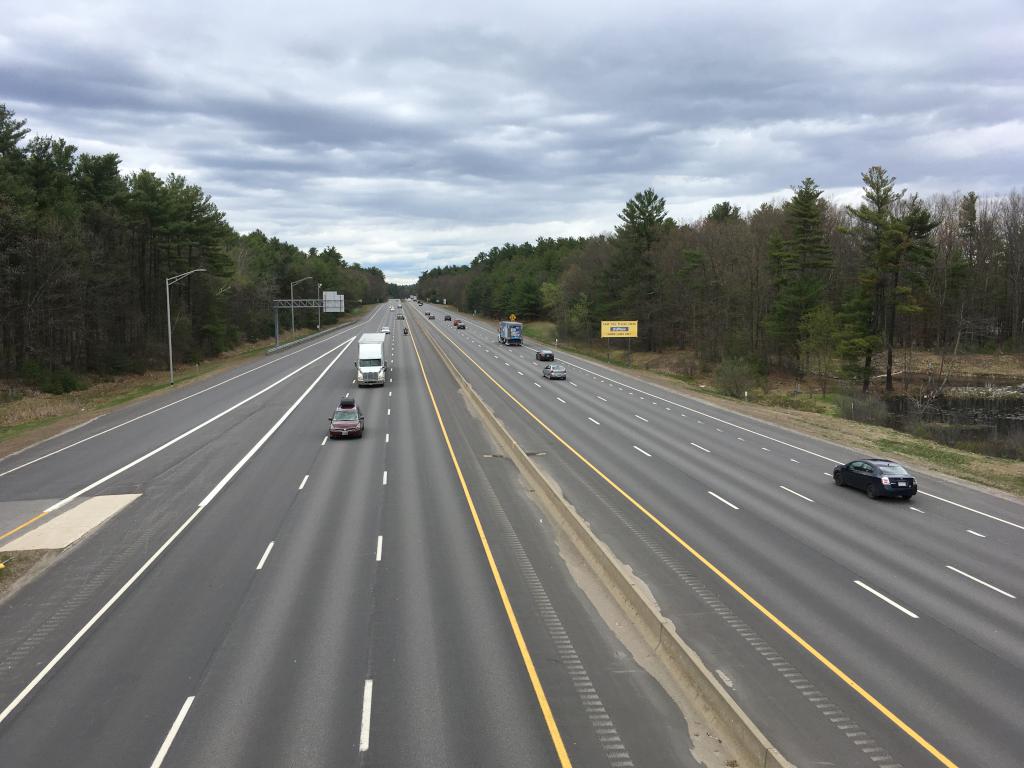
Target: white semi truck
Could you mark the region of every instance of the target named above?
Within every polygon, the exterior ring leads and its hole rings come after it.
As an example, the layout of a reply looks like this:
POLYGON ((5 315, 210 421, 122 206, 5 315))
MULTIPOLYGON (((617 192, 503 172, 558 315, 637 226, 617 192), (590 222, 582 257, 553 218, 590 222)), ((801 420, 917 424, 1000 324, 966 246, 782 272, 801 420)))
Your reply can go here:
POLYGON ((356 362, 357 382, 358 387, 369 386, 382 386, 386 383, 388 371, 384 348, 388 336, 383 333, 365 333, 358 340, 358 358, 356 362))

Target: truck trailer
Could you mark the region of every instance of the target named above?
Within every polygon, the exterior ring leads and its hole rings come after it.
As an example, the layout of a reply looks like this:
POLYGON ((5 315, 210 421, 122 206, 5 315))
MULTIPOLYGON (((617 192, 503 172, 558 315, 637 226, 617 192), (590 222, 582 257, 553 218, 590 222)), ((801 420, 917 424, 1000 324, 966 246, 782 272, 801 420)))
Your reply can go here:
POLYGON ((357 383, 358 387, 369 386, 382 386, 386 383, 388 370, 384 349, 387 335, 383 333, 366 333, 361 335, 358 342, 358 358, 356 363, 357 383))
POLYGON ((498 325, 498 339, 501 344, 512 346, 522 346, 522 323, 514 321, 501 320, 498 325))

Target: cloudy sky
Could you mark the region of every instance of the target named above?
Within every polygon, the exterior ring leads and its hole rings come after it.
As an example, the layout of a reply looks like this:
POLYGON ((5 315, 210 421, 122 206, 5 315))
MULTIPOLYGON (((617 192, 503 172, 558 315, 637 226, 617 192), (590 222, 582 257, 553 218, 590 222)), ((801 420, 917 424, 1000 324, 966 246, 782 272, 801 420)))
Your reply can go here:
POLYGON ((854 200, 863 169, 881 163, 912 191, 999 193, 1024 186, 1024 0, 841 2, 635 0, 617 3, 547 0, 507 2, 246 2, 0 0, 0 98, 38 134, 64 136, 87 152, 119 152, 124 169, 182 173, 209 192, 237 230, 259 229, 305 247, 335 244, 350 260, 380 266, 390 279, 405 282, 434 265, 468 262, 477 252, 505 242, 610 231, 626 199, 649 185, 665 196, 676 219, 696 219, 720 199, 748 207, 778 197, 809 174, 837 200, 854 200))

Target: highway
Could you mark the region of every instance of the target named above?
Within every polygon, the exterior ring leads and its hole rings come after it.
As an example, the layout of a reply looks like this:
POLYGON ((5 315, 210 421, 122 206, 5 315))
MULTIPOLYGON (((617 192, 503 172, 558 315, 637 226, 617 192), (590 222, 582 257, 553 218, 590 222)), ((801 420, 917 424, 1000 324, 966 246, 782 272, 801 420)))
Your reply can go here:
POLYGON ((384 388, 356 389, 353 378, 356 336, 389 325, 398 332, 397 313, 380 306, 364 319, 278 355, 123 408, 0 462, 1 549, 59 519, 81 501, 135 493, 137 498, 60 554, 46 569, 0 603, 0 754, 7 766, 581 766, 698 765, 711 754, 661 685, 642 668, 578 587, 548 522, 519 476, 467 408, 460 387, 427 340, 425 322, 390 337, 392 380, 384 388), (366 416, 366 435, 360 440, 326 440, 327 422, 340 396, 354 395, 366 416))
POLYGON ((862 493, 833 486, 831 468, 858 455, 849 449, 780 428, 590 360, 556 352, 568 369, 567 381, 544 380, 530 340, 522 347, 500 346, 494 326, 437 305, 420 308, 414 323, 443 341, 444 352, 593 529, 648 584, 661 608, 783 754, 798 765, 1007 767, 1024 766, 1024 507, 1017 499, 916 471, 921 491, 911 502, 868 500, 862 493), (447 312, 466 320, 464 331, 442 320, 447 312), (423 309, 435 311, 437 320, 425 319, 423 309))

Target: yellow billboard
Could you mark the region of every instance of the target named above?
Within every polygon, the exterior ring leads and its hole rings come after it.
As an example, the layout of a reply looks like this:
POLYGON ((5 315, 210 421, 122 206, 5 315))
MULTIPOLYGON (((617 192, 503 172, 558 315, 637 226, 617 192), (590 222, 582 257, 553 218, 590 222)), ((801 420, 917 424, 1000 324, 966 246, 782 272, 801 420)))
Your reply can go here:
POLYGON ((615 321, 601 321, 601 338, 608 338, 619 337, 628 338, 636 338, 638 334, 638 321, 634 320, 619 320, 615 321))

